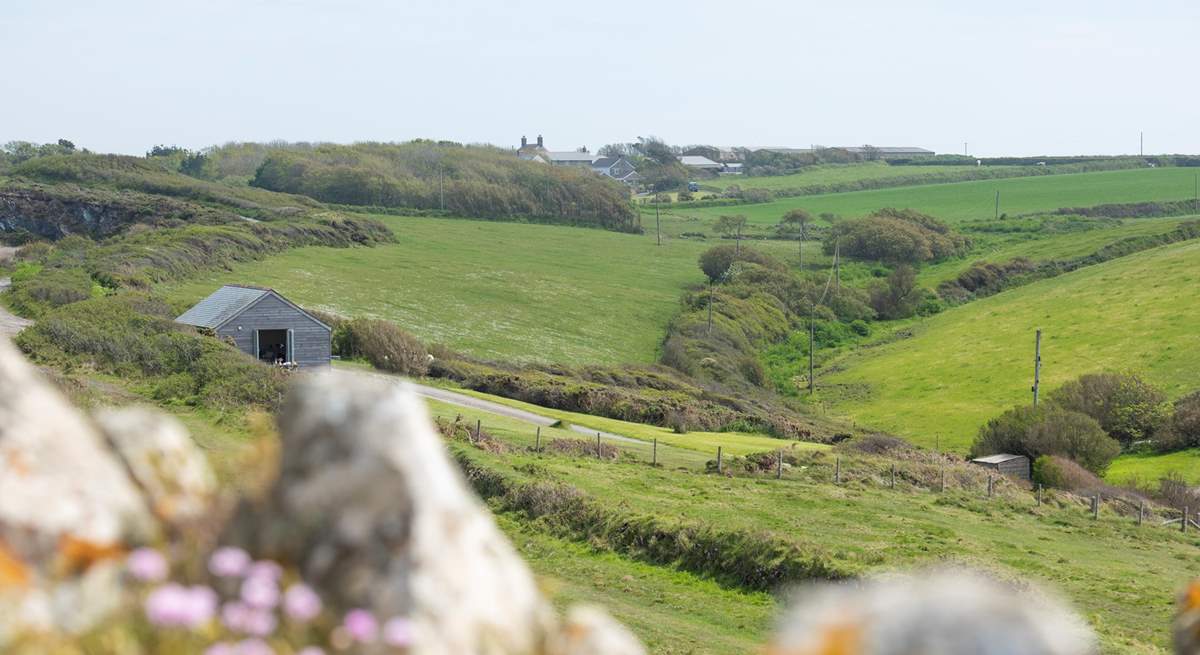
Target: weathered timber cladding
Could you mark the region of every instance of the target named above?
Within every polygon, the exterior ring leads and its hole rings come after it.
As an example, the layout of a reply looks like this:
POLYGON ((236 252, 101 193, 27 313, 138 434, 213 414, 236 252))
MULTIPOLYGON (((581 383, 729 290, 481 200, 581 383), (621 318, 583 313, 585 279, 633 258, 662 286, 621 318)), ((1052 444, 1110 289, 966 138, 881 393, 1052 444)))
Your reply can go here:
POLYGON ((267 294, 227 322, 216 331, 220 338, 232 338, 237 348, 254 357, 259 355, 254 349, 254 330, 293 330, 293 351, 288 358, 303 367, 329 366, 331 353, 330 329, 273 294, 267 294))

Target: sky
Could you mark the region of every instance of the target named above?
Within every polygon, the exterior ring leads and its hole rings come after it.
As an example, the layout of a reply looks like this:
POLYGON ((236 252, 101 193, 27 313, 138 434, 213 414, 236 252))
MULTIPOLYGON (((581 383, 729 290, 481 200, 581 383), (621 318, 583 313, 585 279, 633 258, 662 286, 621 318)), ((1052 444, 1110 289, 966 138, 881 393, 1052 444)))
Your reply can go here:
POLYGON ((1146 153, 1200 153, 1199 113, 1200 3, 1193 0, 1114 1, 754 0, 625 1, 531 0, 0 0, 0 142, 69 140, 95 151, 139 154, 159 143, 196 149, 231 141, 397 141, 431 138, 509 146, 542 133, 551 149, 575 149, 656 136, 670 143, 739 146, 877 145, 925 147, 940 152, 980 155, 1137 154, 1142 131, 1146 153))

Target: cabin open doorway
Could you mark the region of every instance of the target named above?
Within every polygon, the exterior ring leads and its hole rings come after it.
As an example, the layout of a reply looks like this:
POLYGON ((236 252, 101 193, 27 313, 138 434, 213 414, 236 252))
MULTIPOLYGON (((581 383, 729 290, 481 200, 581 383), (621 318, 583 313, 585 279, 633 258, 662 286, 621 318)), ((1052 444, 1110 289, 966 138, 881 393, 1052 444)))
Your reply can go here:
POLYGON ((255 351, 259 360, 274 364, 281 364, 293 361, 292 345, 291 330, 287 329, 265 329, 255 331, 255 351))

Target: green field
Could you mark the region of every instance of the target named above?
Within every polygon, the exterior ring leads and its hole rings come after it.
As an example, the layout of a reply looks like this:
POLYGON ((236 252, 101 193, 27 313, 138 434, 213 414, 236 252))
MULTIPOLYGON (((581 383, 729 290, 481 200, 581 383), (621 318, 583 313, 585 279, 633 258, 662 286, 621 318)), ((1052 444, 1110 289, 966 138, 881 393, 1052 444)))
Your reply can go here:
POLYGON ((1102 370, 1137 371, 1175 396, 1200 387, 1200 305, 1195 299, 1200 282, 1200 243, 1189 242, 1151 250, 1019 288, 951 309, 913 326, 914 336, 851 354, 836 363, 840 371, 826 378, 827 394, 836 397, 838 409, 859 422, 907 436, 919 444, 932 445, 936 441, 964 453, 982 423, 1011 406, 1029 400, 1035 329, 1043 329, 1043 386, 1047 391, 1081 374, 1102 370))
MULTIPOLYGON (((704 280, 695 262, 706 243, 672 238, 656 247, 653 231, 646 235, 630 235, 592 229, 451 219, 378 216, 396 232, 399 244, 369 248, 341 249, 314 247, 291 250, 264 260, 233 265, 229 270, 203 273, 185 282, 164 287, 168 297, 181 303, 197 301, 225 282, 269 286, 302 305, 348 315, 391 319, 429 343, 441 343, 475 356, 512 362, 595 363, 613 364, 654 361, 668 321, 677 311, 683 286, 704 280)), ((789 245, 781 242, 764 244, 767 249, 785 250, 789 245)))
MULTIPOLYGON (((727 176, 705 181, 702 185, 723 188, 734 185, 744 188, 763 188, 773 190, 800 188, 808 186, 897 178, 922 177, 932 177, 948 174, 958 174, 975 170, 973 166, 941 165, 919 166, 893 166, 883 162, 867 162, 852 164, 831 164, 815 166, 794 174, 775 176, 727 176)), ((1033 175, 1039 172, 1035 167, 1002 167, 1006 169, 1029 169, 1033 175)))
POLYGON ((816 215, 827 212, 850 217, 864 215, 883 207, 910 208, 927 213, 951 223, 994 217, 996 191, 1000 190, 1000 212, 1012 215, 1077 206, 1156 200, 1181 200, 1193 197, 1197 170, 1189 168, 1140 169, 1016 178, 915 186, 780 199, 769 203, 693 209, 676 208, 671 211, 677 217, 671 227, 690 218, 705 227, 722 214, 743 214, 754 224, 763 227, 773 225, 790 209, 803 208, 816 215))
POLYGON ((1200 447, 1163 454, 1131 454, 1121 455, 1113 461, 1105 475, 1106 480, 1116 484, 1134 483, 1140 486, 1155 486, 1159 480, 1170 475, 1177 475, 1190 484, 1200 484, 1200 447))
MULTIPOLYGON (((871 572, 955 563, 987 570, 1001 578, 1050 587, 1066 595, 1101 635, 1105 652, 1162 652, 1166 646, 1174 598, 1200 562, 1195 537, 1155 526, 1135 527, 1133 520, 1102 512, 1100 521, 1092 521, 1083 503, 1053 501, 1038 509, 1027 492, 988 501, 980 490, 947 491, 944 495, 902 486, 894 492, 882 484, 856 483, 836 487, 804 473, 779 481, 769 478, 730 478, 677 470, 650 469, 639 463, 618 463, 514 453, 495 455, 470 449, 470 458, 516 478, 568 482, 608 506, 670 522, 677 520, 782 537, 851 571, 871 572)), ((647 640, 670 639, 671 630, 688 631, 689 639, 702 643, 694 653, 748 652, 743 643, 727 643, 732 621, 724 620, 709 628, 686 623, 657 622, 664 603, 670 603, 679 618, 708 615, 707 600, 686 592, 694 580, 671 596, 655 599, 630 580, 625 581, 632 589, 618 605, 620 615, 646 613, 652 620, 631 622, 635 630, 647 640)), ((536 570, 550 570, 560 580, 583 566, 585 573, 566 584, 572 598, 621 595, 620 579, 631 563, 623 558, 561 543, 546 549, 533 536, 527 549, 536 570), (556 571, 563 550, 573 549, 575 564, 556 571)), ((745 642, 766 640, 755 609, 735 633, 745 642)), ((523 541, 532 524, 522 517, 506 522, 509 533, 523 541)), ((729 601, 727 594, 714 600, 720 606, 729 601)))

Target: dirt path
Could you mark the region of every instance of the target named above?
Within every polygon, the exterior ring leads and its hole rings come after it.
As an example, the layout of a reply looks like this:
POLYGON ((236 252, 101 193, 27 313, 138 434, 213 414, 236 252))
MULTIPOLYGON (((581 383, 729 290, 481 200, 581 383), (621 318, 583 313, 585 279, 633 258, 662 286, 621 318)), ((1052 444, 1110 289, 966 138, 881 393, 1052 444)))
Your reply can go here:
MULTIPOLYGON (((0 335, 10 338, 14 337, 20 331, 31 324, 32 321, 17 316, 8 311, 3 305, 0 305, 0 335)), ((4 277, 0 279, 0 293, 5 293, 11 284, 11 278, 4 277)))
MULTIPOLYGON (((532 412, 449 390, 420 384, 391 375, 371 371, 344 369, 335 367, 331 369, 338 375, 357 376, 368 376, 384 379, 397 384, 408 382, 420 396, 446 403, 483 411, 541 426, 553 426, 558 420, 532 412)), ((647 443, 642 440, 571 424, 567 427, 572 431, 591 436, 598 434, 603 438, 630 443, 641 444, 647 443)))

